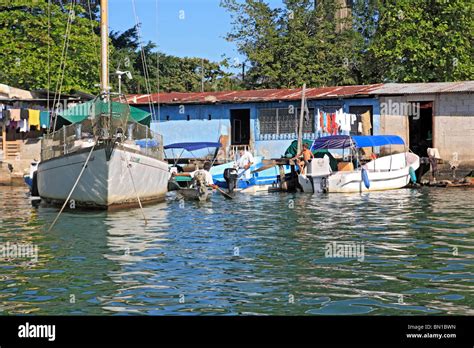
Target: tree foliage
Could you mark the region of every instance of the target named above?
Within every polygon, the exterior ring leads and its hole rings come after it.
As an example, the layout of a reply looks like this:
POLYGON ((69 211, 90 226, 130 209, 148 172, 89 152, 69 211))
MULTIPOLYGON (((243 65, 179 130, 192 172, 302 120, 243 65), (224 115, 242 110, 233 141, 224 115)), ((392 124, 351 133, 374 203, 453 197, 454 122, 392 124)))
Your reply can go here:
POLYGON ((360 18, 360 28, 372 28, 364 35, 367 39, 365 75, 368 81, 418 82, 474 80, 474 24, 474 3, 470 0, 455 0, 451 1, 439 0, 399 0, 395 2, 377 1, 366 1, 359 1, 359 14, 365 5, 366 16, 360 18))
MULTIPOLYGON (((133 76, 132 80, 123 79, 122 92, 129 93, 142 93, 155 92, 159 90, 167 92, 174 91, 182 92, 187 91, 200 91, 203 86, 205 91, 221 89, 227 87, 231 75, 224 72, 219 63, 213 62, 206 59, 185 57, 184 58, 167 55, 156 50, 156 45, 150 41, 142 46, 140 44, 139 32, 137 27, 133 27, 121 33, 113 31, 110 36, 115 49, 111 57, 111 70, 130 71, 133 76)), ((112 78, 112 86, 117 90, 117 78, 112 78)))
POLYGON ((311 86, 358 84, 387 81, 402 82, 449 81, 474 78, 473 63, 473 2, 469 0, 401 0, 397 1, 367 0, 348 1, 352 6, 351 15, 345 18, 339 15, 346 1, 342 0, 283 0, 284 8, 272 8, 269 2, 262 0, 222 0, 220 4, 231 13, 233 27, 226 39, 235 42, 239 50, 248 60, 251 67, 245 82, 247 87, 299 87, 305 82, 311 86))
MULTIPOLYGON (((65 93, 77 90, 98 94, 100 49, 99 24, 96 19, 98 1, 90 1, 93 16, 83 8, 89 6, 89 0, 75 1, 68 39, 67 53, 63 55, 67 24, 72 4, 66 1, 53 0, 49 9, 47 1, 29 2, 25 5, 0 6, 0 59, 2 63, 0 69, 0 83, 30 90, 49 88, 53 91, 57 89, 65 93), (48 55, 50 73, 48 75, 48 55)), ((123 32, 111 31, 110 36, 110 80, 113 90, 118 91, 117 78, 114 74, 116 69, 129 70, 133 76, 132 80, 123 79, 122 91, 129 93, 147 93, 148 90, 154 93, 158 90, 158 73, 157 68, 159 61, 160 91, 200 91, 203 74, 205 90, 215 90, 231 87, 229 74, 224 72, 219 63, 199 58, 180 58, 157 52, 155 44, 149 42, 141 48, 137 27, 133 27, 123 32), (149 89, 145 88, 148 80, 149 89), (202 75, 201 62, 204 67, 202 75)))
POLYGON ((2 64, 0 71, 0 82, 14 86, 27 89, 48 88, 48 49, 49 55, 50 77, 51 81, 50 85, 52 89, 62 81, 62 91, 80 90, 87 91, 93 91, 98 79, 98 59, 96 51, 99 44, 98 37, 92 34, 93 27, 97 24, 77 14, 85 14, 82 7, 76 5, 68 42, 68 53, 65 61, 61 59, 64 46, 64 40, 69 14, 64 12, 58 5, 51 5, 51 28, 48 36, 48 8, 47 4, 39 2, 33 5, 14 7, 2 6, 0 13, 0 60, 2 64), (61 79, 61 66, 65 62, 65 76, 61 79))

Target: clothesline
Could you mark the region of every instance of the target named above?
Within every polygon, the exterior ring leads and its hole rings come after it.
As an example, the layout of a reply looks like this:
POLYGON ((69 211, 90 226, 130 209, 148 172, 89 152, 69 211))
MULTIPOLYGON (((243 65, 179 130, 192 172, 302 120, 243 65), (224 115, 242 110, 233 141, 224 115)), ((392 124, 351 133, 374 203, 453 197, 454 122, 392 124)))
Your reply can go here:
POLYGON ((50 113, 47 111, 34 109, 18 108, 13 108, 7 105, 0 104, 0 124, 4 123, 3 124, 10 129, 19 129, 20 132, 28 132, 32 126, 38 130, 42 128, 45 129, 49 128, 50 124, 50 113))
POLYGON ((328 112, 317 110, 315 122, 316 126, 316 132, 318 136, 335 135, 349 135, 353 125, 357 122, 357 128, 359 133, 367 135, 370 134, 370 130, 372 127, 370 119, 370 112, 368 111, 360 115, 361 121, 357 121, 357 115, 352 113, 345 113, 341 107, 335 112, 330 113, 328 112))

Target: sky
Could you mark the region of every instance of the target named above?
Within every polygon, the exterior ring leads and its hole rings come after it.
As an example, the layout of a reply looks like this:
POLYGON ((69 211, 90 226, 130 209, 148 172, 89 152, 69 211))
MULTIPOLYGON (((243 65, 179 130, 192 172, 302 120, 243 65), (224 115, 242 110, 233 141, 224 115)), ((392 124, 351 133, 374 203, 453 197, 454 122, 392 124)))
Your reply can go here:
POLYGON ((220 0, 109 0, 109 22, 110 30, 123 31, 133 26, 135 22, 133 3, 135 3, 136 14, 141 24, 141 34, 144 42, 152 41, 158 44, 159 50, 166 54, 182 57, 200 57, 207 58, 213 61, 221 61, 223 53, 232 60, 236 58, 241 60, 242 56, 238 54, 235 45, 226 41, 224 37, 231 29, 231 22, 230 15, 219 4, 220 0))
MULTIPOLYGON (((142 38, 144 42, 152 41, 158 44, 159 50, 166 54, 182 57, 202 57, 218 62, 222 60, 224 55, 229 58, 231 62, 240 63, 246 59, 238 53, 235 44, 226 41, 224 37, 232 29, 230 14, 223 8, 219 6, 221 0, 109 0, 109 25, 111 30, 123 32, 135 24, 134 8, 139 21, 142 25, 141 30, 142 38)), ((268 0, 272 6, 279 4, 281 0, 268 0)))

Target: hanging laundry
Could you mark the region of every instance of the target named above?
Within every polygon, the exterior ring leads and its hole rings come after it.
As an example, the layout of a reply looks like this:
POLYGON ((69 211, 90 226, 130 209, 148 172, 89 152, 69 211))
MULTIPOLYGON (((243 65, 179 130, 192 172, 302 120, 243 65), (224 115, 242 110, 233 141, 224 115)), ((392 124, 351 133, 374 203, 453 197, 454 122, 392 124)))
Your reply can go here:
POLYGON ((20 132, 28 132, 29 130, 28 121, 27 119, 23 119, 19 121, 20 128, 20 132))
POLYGON ((38 110, 28 109, 28 115, 29 113, 28 121, 30 126, 35 126, 38 130, 40 126, 40 111, 38 110))
POLYGON ((317 109, 317 111, 315 115, 315 129, 317 133, 320 129, 319 114, 319 109, 317 109))
POLYGON ((362 134, 363 132, 362 122, 358 122, 358 133, 362 134))
POLYGON ((323 132, 326 133, 328 132, 328 114, 325 112, 323 112, 323 132))
POLYGON ((336 117, 336 113, 333 113, 331 118, 332 122, 332 133, 333 135, 337 135, 339 132, 339 125, 337 124, 336 117))
POLYGON ((327 113, 327 120, 326 127, 326 131, 330 136, 332 133, 332 121, 331 116, 333 116, 329 113, 327 113))
POLYGON ((367 111, 361 115, 362 129, 362 134, 365 135, 370 135, 372 127, 370 120, 370 111, 367 111))
POLYGON ((349 114, 343 113, 342 117, 341 132, 346 133, 348 136, 351 130, 351 114, 349 114))
POLYGON ((41 128, 49 128, 50 124, 50 113, 47 111, 41 111, 40 114, 40 124, 41 128))
POLYGON ((350 124, 352 125, 356 122, 357 118, 357 115, 353 114, 350 114, 351 119, 350 124))
POLYGON ((338 125, 342 128, 344 121, 344 114, 342 110, 343 109, 340 109, 336 111, 336 121, 338 125))
POLYGON ((21 119, 20 115, 21 111, 20 109, 10 109, 10 119, 17 122, 21 120, 21 119))
POLYGON ((20 114, 20 118, 23 120, 27 120, 29 116, 29 110, 27 109, 23 109, 22 107, 20 114))

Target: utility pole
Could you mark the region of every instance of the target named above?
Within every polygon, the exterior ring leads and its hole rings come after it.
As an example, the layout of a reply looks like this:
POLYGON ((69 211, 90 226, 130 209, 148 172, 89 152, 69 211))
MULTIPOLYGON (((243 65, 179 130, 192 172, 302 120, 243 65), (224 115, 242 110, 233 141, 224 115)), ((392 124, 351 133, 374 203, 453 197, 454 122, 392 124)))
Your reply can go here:
POLYGON ((305 102, 306 83, 303 84, 302 93, 301 105, 300 114, 299 125, 298 129, 297 154, 301 153, 302 148, 303 126, 305 107, 305 102))
POLYGON ((204 62, 202 57, 201 60, 201 92, 204 92, 204 62))

